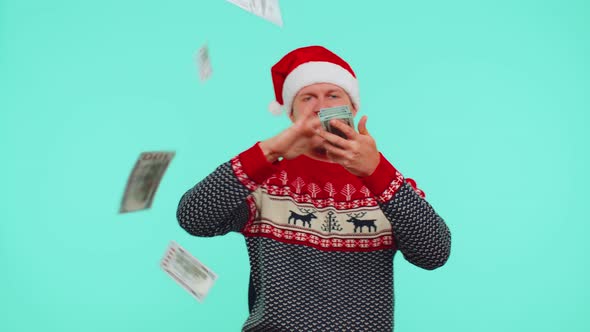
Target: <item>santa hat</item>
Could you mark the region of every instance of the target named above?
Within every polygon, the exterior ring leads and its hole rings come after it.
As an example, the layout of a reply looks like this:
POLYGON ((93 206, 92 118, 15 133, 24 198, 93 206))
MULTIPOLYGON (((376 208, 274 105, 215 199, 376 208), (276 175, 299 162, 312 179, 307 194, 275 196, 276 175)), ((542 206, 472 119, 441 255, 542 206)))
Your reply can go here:
POLYGON ((360 105, 358 82, 355 74, 349 64, 332 52, 321 46, 308 46, 293 50, 285 56, 271 68, 271 72, 275 93, 276 100, 272 101, 268 108, 270 112, 277 115, 282 113, 282 107, 286 110, 287 114, 291 114, 293 100, 297 93, 303 88, 309 85, 317 83, 329 83, 337 85, 343 89, 350 97, 354 106, 358 109, 360 105))

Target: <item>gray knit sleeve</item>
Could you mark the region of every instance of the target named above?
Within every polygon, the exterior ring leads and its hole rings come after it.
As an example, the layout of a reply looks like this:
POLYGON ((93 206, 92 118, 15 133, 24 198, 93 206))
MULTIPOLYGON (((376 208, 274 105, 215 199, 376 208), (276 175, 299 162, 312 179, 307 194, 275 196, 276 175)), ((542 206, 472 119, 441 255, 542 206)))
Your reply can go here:
POLYGON ((449 257, 451 245, 451 236, 449 228, 444 221, 434 210, 431 205, 414 190, 411 185, 404 181, 402 185, 392 199, 382 204, 381 208, 392 224, 394 237, 398 248, 403 254, 406 260, 419 267, 430 270, 435 269, 445 264, 449 257))
POLYGON ((246 199, 252 192, 240 182, 233 172, 230 161, 219 166, 219 167, 183 195, 179 203, 177 211, 177 218, 179 225, 189 233, 196 236, 209 237, 226 234, 231 231, 239 232, 244 226, 250 217, 250 209, 246 199))

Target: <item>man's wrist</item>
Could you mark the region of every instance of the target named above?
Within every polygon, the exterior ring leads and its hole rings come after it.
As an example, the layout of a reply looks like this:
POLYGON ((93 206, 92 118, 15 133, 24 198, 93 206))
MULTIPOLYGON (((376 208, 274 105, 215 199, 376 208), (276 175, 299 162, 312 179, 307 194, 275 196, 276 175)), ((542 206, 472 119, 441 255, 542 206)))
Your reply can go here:
POLYGON ((279 159, 281 155, 280 154, 279 152, 274 149, 272 144, 273 143, 268 140, 267 140, 260 142, 260 147, 264 155, 268 162, 272 163, 279 159))
POLYGON ((381 156, 380 155, 378 151, 373 157, 371 162, 368 164, 371 166, 368 166, 366 175, 364 176, 369 176, 373 174, 379 165, 381 156))

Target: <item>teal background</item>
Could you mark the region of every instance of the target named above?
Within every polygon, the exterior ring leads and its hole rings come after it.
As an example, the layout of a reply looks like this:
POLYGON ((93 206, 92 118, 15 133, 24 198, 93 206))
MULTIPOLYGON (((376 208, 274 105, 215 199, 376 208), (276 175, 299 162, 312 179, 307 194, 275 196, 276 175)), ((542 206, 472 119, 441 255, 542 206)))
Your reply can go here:
POLYGON ((266 105, 274 98, 269 69, 283 54, 299 46, 322 44, 344 57, 356 71, 360 81, 362 105, 360 115, 369 115, 367 126, 379 148, 404 175, 415 179, 453 232, 452 256, 445 266, 432 272, 416 268, 397 254, 395 261, 395 331, 590 331, 590 287, 588 224, 590 73, 590 1, 346 1, 282 0, 283 29, 224 1, 146 1, 0 0, 0 139, 1 145, 0 272, 0 331, 238 331, 247 316, 248 257, 242 236, 235 234, 214 238, 194 238, 179 227, 174 216, 181 195, 223 162, 262 139, 270 137, 289 125, 288 118, 269 115, 266 105), (165 174, 151 210, 122 215, 117 212, 129 172, 141 151, 174 150, 178 153, 165 174), (170 239, 180 243, 220 276, 204 303, 198 303, 159 268, 159 261, 170 239), (208 42, 214 74, 209 81, 200 83, 195 58, 199 46, 208 42))

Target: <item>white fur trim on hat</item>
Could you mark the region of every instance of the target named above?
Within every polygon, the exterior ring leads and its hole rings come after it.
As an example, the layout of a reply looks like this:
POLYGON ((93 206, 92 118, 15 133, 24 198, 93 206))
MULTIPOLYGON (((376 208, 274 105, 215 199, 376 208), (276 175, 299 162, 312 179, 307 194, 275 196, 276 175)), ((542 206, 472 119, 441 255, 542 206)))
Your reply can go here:
POLYGON ((283 96, 284 108, 289 115, 291 113, 293 100, 297 93, 303 88, 309 85, 317 83, 329 83, 337 85, 347 92, 357 110, 360 108, 360 103, 358 81, 349 71, 338 65, 331 62, 315 61, 304 63, 292 70, 286 78, 283 87, 282 98, 283 96))

